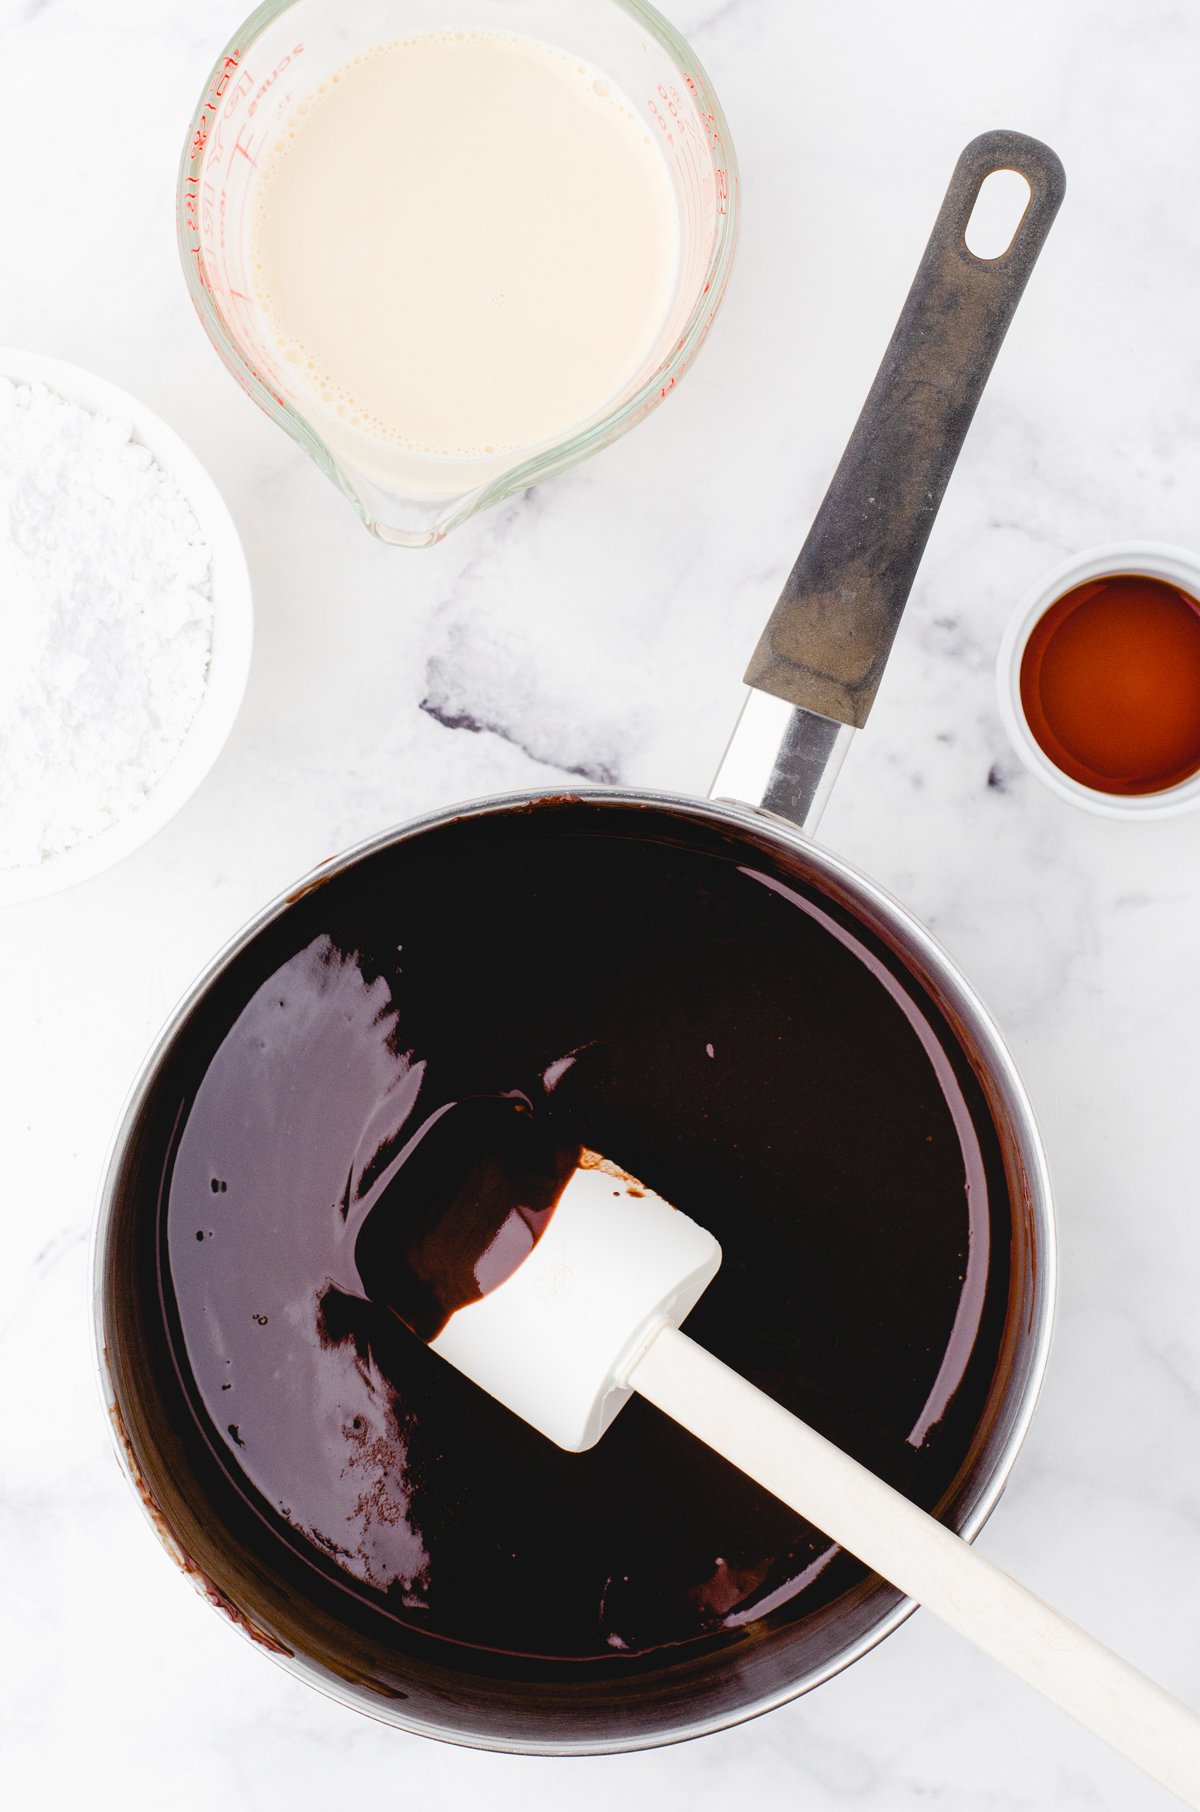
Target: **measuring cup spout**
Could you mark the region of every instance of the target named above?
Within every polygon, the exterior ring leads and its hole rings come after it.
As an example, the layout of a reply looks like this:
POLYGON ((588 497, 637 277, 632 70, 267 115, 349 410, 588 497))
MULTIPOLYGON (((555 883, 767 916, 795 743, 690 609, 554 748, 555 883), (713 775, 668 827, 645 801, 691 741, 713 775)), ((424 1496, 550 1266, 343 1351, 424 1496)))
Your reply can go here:
POLYGON ((314 456, 355 508, 365 526, 384 543, 400 547, 422 547, 440 542, 451 530, 481 510, 524 487, 524 482, 511 469, 473 470, 469 466, 398 459, 389 467, 370 451, 323 441, 314 456))

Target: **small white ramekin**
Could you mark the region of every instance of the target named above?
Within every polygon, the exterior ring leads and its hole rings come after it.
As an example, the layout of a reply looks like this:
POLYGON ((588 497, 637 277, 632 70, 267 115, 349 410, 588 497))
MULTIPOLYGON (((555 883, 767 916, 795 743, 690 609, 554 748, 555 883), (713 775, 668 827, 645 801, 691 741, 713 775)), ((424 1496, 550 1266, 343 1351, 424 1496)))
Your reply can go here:
POLYGON ((42 383, 65 399, 90 410, 131 424, 134 439, 149 449, 157 463, 176 482, 199 523, 212 552, 213 631, 210 661, 204 696, 176 756, 137 812, 84 842, 32 866, 0 870, 0 906, 26 902, 52 894, 103 872, 147 842, 185 803, 211 768, 232 729, 246 686, 252 649, 252 601, 248 570, 236 527, 220 493, 199 460, 167 424, 131 394, 83 369, 49 356, 0 348, 0 375, 20 384, 42 383))
POLYGON ((1085 786, 1063 773, 1042 750, 1027 723, 1020 695, 1020 666, 1031 632, 1049 608, 1071 589, 1093 578, 1133 574, 1162 579, 1200 599, 1200 557, 1185 549, 1152 541, 1130 541, 1102 545, 1072 557, 1049 572, 1026 594, 1008 624, 1000 644, 997 667, 999 709, 1006 732, 1023 764, 1060 798, 1102 816, 1117 819, 1153 819, 1175 815, 1200 806, 1200 772, 1161 792, 1133 795, 1115 795, 1085 786))

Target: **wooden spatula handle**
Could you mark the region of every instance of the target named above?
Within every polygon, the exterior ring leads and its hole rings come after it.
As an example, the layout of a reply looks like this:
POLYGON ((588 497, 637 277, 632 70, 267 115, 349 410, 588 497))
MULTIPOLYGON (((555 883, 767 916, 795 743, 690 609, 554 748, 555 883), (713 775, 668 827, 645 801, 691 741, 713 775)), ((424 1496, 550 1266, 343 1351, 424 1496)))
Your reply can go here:
POLYGON ((641 1356, 627 1379, 634 1389, 724 1458, 1073 1717, 1193 1808, 1200 1808, 1200 1716, 1117 1655, 1058 1613, 961 1539, 676 1329, 663 1329, 641 1356))

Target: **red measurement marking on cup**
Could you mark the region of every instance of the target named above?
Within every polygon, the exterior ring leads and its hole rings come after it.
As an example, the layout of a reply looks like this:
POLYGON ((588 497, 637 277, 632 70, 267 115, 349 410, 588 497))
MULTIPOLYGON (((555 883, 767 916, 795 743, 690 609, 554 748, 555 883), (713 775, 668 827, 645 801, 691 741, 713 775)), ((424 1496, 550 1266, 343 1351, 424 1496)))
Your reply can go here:
POLYGON ((252 117, 266 95, 295 59, 303 54, 305 46, 302 42, 293 47, 292 51, 283 57, 259 88, 248 108, 248 115, 252 117))
POLYGON ((650 97, 646 103, 650 113, 668 145, 675 149, 677 133, 681 145, 686 143, 686 135, 689 130, 688 123, 682 111, 682 98, 676 89, 660 83, 657 88, 656 95, 650 97))
POLYGON ((208 142, 213 118, 228 87, 234 71, 239 67, 241 52, 236 50, 225 57, 213 82, 199 114, 191 146, 191 159, 194 163, 202 156, 208 142))
MULTIPOLYGON (((225 132, 234 128, 235 117, 242 102, 249 93, 253 78, 249 70, 245 70, 236 86, 229 93, 224 109, 214 125, 211 138, 208 162, 210 167, 222 160, 225 132)), ((239 148, 236 141, 233 150, 239 148)))
POLYGON ((253 76, 247 68, 230 94, 226 104, 224 117, 231 120, 241 103, 249 94, 253 85, 253 76))
POLYGON ((209 241, 215 240, 220 200, 220 195, 211 181, 206 180, 200 193, 199 224, 201 237, 209 241))

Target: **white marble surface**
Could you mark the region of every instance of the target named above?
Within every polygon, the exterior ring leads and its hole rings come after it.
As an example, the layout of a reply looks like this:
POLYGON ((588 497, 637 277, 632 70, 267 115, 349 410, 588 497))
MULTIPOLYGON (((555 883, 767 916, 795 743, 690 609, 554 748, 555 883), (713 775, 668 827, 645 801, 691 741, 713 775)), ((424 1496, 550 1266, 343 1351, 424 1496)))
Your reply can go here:
POLYGON ((673 0, 729 111, 745 180, 745 239, 724 314, 695 371, 662 412, 604 457, 470 525, 432 553, 394 553, 372 542, 331 486, 227 379, 193 319, 176 264, 171 215, 177 150, 199 86, 244 0, 0 0, 0 341, 62 355, 136 390, 191 441, 224 490, 244 533, 256 587, 258 642, 245 709, 224 757, 188 808, 135 858, 72 893, 0 915, 0 1050, 7 1205, 1 1218, 3 1774, 13 1805, 198 1809, 270 1805, 549 1808, 837 1808, 1155 1812, 1168 1798, 923 1616, 831 1685, 768 1718, 679 1750, 557 1764, 460 1752, 387 1731, 325 1702, 240 1643, 178 1577, 146 1531, 113 1461, 90 1370, 85 1242, 100 1159, 123 1093, 159 1020, 208 955, 265 899, 327 852, 428 806, 581 770, 685 790, 704 789, 739 700, 739 674, 870 380, 958 148, 987 125, 1010 125, 1046 136, 1067 163, 1069 197, 1004 352, 934 535, 877 712, 852 753, 822 835, 905 897, 948 945, 1000 1016, 1039 1107, 1057 1184, 1063 1261, 1057 1341, 1036 1425, 983 1547, 1182 1695, 1200 1703, 1200 1154, 1197 917, 1200 817, 1129 827, 1076 814, 1020 771, 999 727, 990 671, 1004 619, 1027 584, 1066 553, 1121 534, 1200 544, 1200 238, 1196 7, 1012 0, 1004 8, 926 1, 673 0), (448 730, 419 707, 430 696, 495 728, 448 730))

